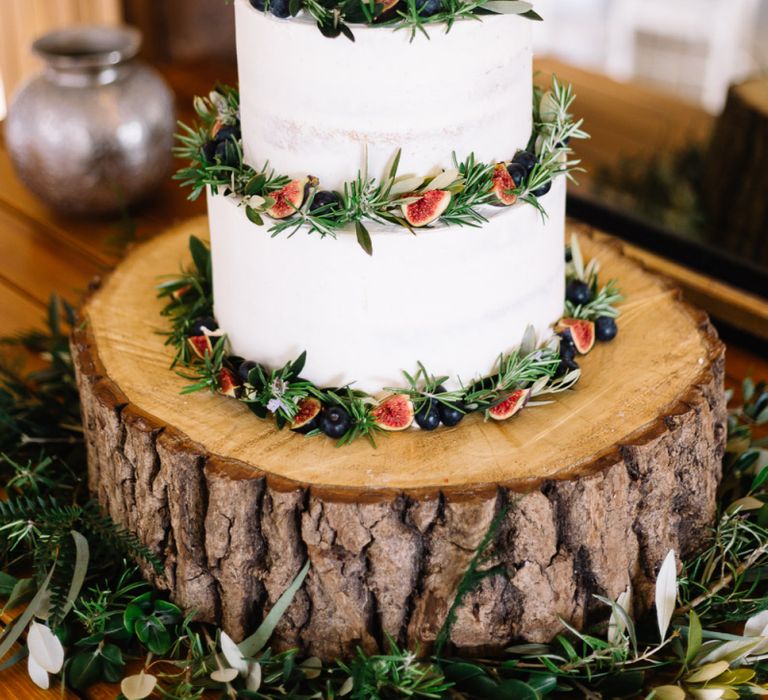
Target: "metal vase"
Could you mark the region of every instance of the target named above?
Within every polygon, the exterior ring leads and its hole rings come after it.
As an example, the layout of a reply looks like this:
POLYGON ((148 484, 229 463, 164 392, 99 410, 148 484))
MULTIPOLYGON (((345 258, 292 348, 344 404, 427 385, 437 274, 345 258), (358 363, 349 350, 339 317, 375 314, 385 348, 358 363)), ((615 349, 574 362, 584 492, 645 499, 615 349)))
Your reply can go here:
POLYGON ((101 214, 115 212, 153 192, 169 172, 175 121, 173 95, 156 71, 134 59, 142 41, 138 30, 126 27, 82 26, 48 33, 34 42, 33 49, 46 63, 43 72, 30 80, 17 92, 10 106, 5 129, 5 138, 12 160, 21 179, 33 192, 52 207, 66 213, 101 214))

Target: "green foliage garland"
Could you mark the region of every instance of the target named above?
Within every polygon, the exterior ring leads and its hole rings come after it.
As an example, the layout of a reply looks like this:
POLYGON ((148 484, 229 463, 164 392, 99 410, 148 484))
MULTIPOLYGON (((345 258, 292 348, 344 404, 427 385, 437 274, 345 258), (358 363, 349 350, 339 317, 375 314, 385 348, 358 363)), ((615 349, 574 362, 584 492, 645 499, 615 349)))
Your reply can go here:
MULTIPOLYGON (((450 31, 455 21, 496 14, 516 14, 528 19, 540 21, 541 17, 533 10, 532 3, 518 0, 443 0, 439 11, 427 17, 421 12, 426 0, 403 0, 395 3, 370 0, 290 0, 288 7, 290 17, 294 18, 301 14, 310 16, 316 23, 319 30, 325 37, 336 38, 342 35, 351 41, 355 40, 353 30, 349 25, 362 24, 408 30, 412 39, 419 33, 428 38, 427 25, 445 24, 445 31, 450 31)), ((271 5, 270 0, 263 0, 264 12, 269 13, 271 5)))
MULTIPOLYGON (((461 162, 454 156, 452 168, 435 176, 415 178, 398 174, 400 156, 398 152, 387 175, 380 182, 366 172, 360 172, 337 193, 342 201, 340 206, 327 205, 311 211, 314 198, 321 183, 312 178, 308 179, 309 192, 302 206, 286 218, 275 221, 268 231, 273 235, 292 235, 302 229, 326 237, 334 237, 341 230, 354 225, 361 246, 368 254, 372 253, 371 240, 365 224, 371 222, 411 228, 401 212, 403 204, 414 201, 430 189, 449 190, 452 194, 451 204, 438 220, 445 225, 479 226, 487 220, 482 209, 494 203, 493 178, 495 163, 487 164, 478 162, 472 153, 461 162)), ((208 187, 214 193, 237 197, 251 222, 262 225, 275 201, 273 194, 291 182, 288 177, 275 173, 268 164, 258 172, 244 162, 240 135, 239 92, 233 88, 220 86, 206 98, 195 98, 195 108, 200 121, 192 127, 180 123, 176 156, 190 163, 175 174, 183 187, 192 187, 190 199, 197 199, 208 187), (231 129, 215 155, 209 147, 223 128, 231 129)), ((530 176, 512 191, 519 201, 534 206, 546 217, 546 213, 536 194, 560 176, 572 177, 580 162, 572 158, 570 140, 588 138, 580 120, 575 120, 570 111, 575 97, 570 86, 563 85, 554 77, 549 91, 534 90, 534 129, 527 146, 538 158, 530 176)))
MULTIPOLYGON (((509 399, 512 394, 522 389, 530 391, 531 406, 540 405, 542 398, 570 390, 581 376, 578 369, 558 374, 561 358, 560 339, 556 336, 538 347, 531 327, 516 350, 499 355, 494 374, 465 384, 459 380, 460 389, 447 390, 442 386, 451 378, 432 375, 420 362, 416 373, 403 372, 408 386, 385 388, 392 394, 401 394, 410 399, 417 413, 428 401, 460 408, 463 413, 482 411, 488 419, 491 410, 509 399)), ((210 317, 213 311, 210 252, 203 242, 191 236, 190 247, 193 265, 179 276, 169 278, 158 286, 158 296, 166 301, 162 314, 169 320, 171 328, 166 334, 166 344, 176 349, 171 367, 181 367, 177 371, 191 382, 182 392, 221 391, 224 378, 235 378, 242 358, 231 357, 226 335, 219 331, 210 335, 211 349, 200 359, 190 350, 189 338, 193 327, 201 318, 210 317)), ((374 397, 350 386, 326 390, 300 377, 308 355, 304 354, 280 368, 268 369, 258 364, 249 372, 247 381, 239 382, 235 397, 246 404, 260 419, 273 415, 280 430, 294 422, 304 399, 315 398, 324 406, 342 406, 352 418, 351 428, 339 441, 339 447, 364 436, 375 446, 375 436, 380 431, 373 414, 378 404, 374 397)), ((570 252, 582 267, 576 269, 572 263, 568 271, 568 277, 582 275, 593 288, 593 300, 573 311, 572 317, 590 320, 602 315, 617 317, 619 312, 615 307, 622 299, 614 280, 603 287, 598 286, 598 268, 596 262, 590 263, 585 271, 576 236, 570 252)), ((320 429, 314 429, 309 436, 321 435, 320 429)))
MULTIPOLYGON (((5 355, 0 390, 0 436, 6 456, 0 462, 0 475, 9 497, 0 508, 0 550, 5 554, 0 569, 0 593, 10 606, 24 610, 0 636, 3 669, 23 659, 28 649, 11 653, 12 642, 28 627, 51 626, 64 653, 63 677, 70 686, 82 691, 97 681, 120 682, 124 698, 138 698, 137 689, 158 690, 164 697, 190 700, 212 689, 230 697, 275 698, 445 698, 473 700, 513 698, 567 697, 730 698, 765 693, 768 670, 763 662, 768 644, 768 487, 768 383, 745 381, 742 404, 730 409, 719 519, 705 551, 684 564, 679 580, 674 575, 674 556, 668 557, 657 582, 657 600, 668 613, 657 625, 650 619, 632 620, 627 594, 615 601, 598 597, 610 619, 585 632, 567 629, 552 643, 515 645, 498 659, 459 659, 450 657, 450 617, 445 624, 442 654, 421 659, 392 640, 385 653, 368 655, 360 651, 352 658, 325 665, 292 651, 274 655, 268 647, 269 636, 308 572, 306 565, 253 635, 238 646, 222 632, 196 621, 140 580, 133 565, 99 543, 105 538, 125 551, 152 558, 80 497, 74 500, 86 468, 76 415, 78 409, 73 370, 66 351, 58 303, 53 302, 50 333, 36 333, 7 343, 13 348, 23 345, 42 355, 43 367, 30 372, 5 355), (68 573, 57 584, 66 599, 56 615, 44 603, 57 566, 68 573), (30 561, 54 561, 46 575, 24 578, 30 561), (68 527, 76 527, 88 536, 71 537, 74 556, 61 547, 68 527), (143 671, 128 676, 126 662, 139 661, 143 671), (25 465, 26 476, 11 485, 20 464, 25 465), (68 468, 52 470, 46 465, 67 463, 68 468)), ((454 608, 489 570, 504 511, 494 521, 462 580, 454 608)))

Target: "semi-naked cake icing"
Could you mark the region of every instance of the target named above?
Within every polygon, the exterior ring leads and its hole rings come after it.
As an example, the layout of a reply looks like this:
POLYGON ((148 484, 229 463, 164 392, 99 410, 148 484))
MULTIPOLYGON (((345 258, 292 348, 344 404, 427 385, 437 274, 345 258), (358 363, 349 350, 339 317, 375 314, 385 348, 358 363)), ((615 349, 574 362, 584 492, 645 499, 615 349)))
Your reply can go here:
MULTIPOLYGON (((550 192, 539 199, 545 213, 524 201, 510 207, 481 207, 487 221, 476 227, 438 224, 412 232, 398 225, 368 224, 374 250, 370 258, 357 245, 354 227, 337 232, 335 239, 305 232, 272 236, 268 219, 260 226, 247 219, 242 200, 221 191, 208 197, 213 264, 215 315, 235 354, 276 368, 306 350, 309 357, 303 375, 319 386, 353 385, 372 394, 403 383, 403 371, 413 372, 419 362, 456 385, 489 373, 497 357, 519 345, 528 324, 544 339, 563 312, 565 177, 558 177, 550 192)), ((528 145, 532 128, 532 71, 530 21, 512 14, 457 21, 447 33, 442 25, 427 26, 429 37, 384 27, 355 26, 355 42, 323 37, 311 21, 300 18, 281 20, 253 8, 247 0, 236 0, 242 143, 245 162, 258 170, 266 166, 290 177, 317 176, 321 189, 340 189, 363 169, 381 179, 398 151, 402 152, 399 174, 433 175, 474 153, 479 162, 506 162, 528 145)))
POLYGON ((362 168, 367 148, 369 173, 380 178, 397 149, 402 149, 401 172, 424 174, 450 165, 454 151, 461 159, 472 153, 482 162, 511 158, 515 150, 526 147, 532 128, 532 69, 531 22, 517 16, 497 16, 457 22, 448 33, 442 25, 427 26, 428 37, 385 27, 355 26, 355 41, 326 39, 309 19, 282 20, 254 9, 247 0, 236 0, 237 48, 243 146, 246 161, 258 169, 267 162, 279 172, 290 176, 315 175, 327 189, 338 189, 362 168))

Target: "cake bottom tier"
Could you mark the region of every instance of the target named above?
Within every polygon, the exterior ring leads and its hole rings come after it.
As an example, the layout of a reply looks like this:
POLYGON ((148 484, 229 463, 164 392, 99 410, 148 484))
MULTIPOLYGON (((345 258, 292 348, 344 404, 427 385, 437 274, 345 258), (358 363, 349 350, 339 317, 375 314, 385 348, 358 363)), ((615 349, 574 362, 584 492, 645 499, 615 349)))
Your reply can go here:
POLYGON ((454 387, 490 373, 499 355, 518 346, 529 323, 542 339, 551 335, 551 325, 563 315, 565 265, 563 246, 566 178, 559 177, 541 201, 547 216, 525 202, 506 209, 485 208, 489 220, 478 227, 443 226, 411 232, 398 226, 370 226, 373 255, 368 257, 358 244, 354 231, 340 231, 334 241, 300 230, 291 237, 286 232, 272 238, 267 231, 274 221, 259 227, 247 219, 245 210, 233 197, 208 196, 216 318, 229 337, 234 354, 274 367, 283 365, 307 351, 307 363, 303 375, 321 387, 338 387, 353 383, 354 387, 376 395, 385 387, 404 386, 403 370, 414 374, 420 361, 436 376, 447 376, 454 387))
POLYGON ((72 346, 80 390, 89 461, 89 486, 107 513, 153 550, 164 563, 163 574, 145 573, 178 603, 239 638, 251 632, 308 560, 311 564, 309 576, 277 629, 275 647, 298 646, 325 659, 351 654, 358 645, 369 651, 385 647, 385 635, 427 653, 444 622, 466 568, 497 514, 507 509, 494 540, 496 572, 465 597, 450 633, 456 651, 491 653, 516 640, 547 641, 561 630, 560 617, 578 628, 607 611, 593 598, 595 593, 614 598, 632 586, 637 614, 651 606, 656 571, 670 548, 685 557, 701 546, 713 521, 726 429, 722 347, 705 315, 681 303, 676 292, 623 256, 615 245, 581 236, 586 257, 599 257, 606 275, 618 278, 626 295, 618 340, 595 349, 583 362, 584 375, 575 392, 502 424, 490 424, 473 415, 456 428, 430 433, 415 431, 381 440, 377 450, 362 441, 346 448, 276 430, 271 422, 258 421, 243 405, 220 396, 179 396, 185 381, 168 368, 170 356, 156 330, 161 324, 152 286, 185 256, 187 237, 206 227, 199 219, 137 249, 90 300, 72 346))

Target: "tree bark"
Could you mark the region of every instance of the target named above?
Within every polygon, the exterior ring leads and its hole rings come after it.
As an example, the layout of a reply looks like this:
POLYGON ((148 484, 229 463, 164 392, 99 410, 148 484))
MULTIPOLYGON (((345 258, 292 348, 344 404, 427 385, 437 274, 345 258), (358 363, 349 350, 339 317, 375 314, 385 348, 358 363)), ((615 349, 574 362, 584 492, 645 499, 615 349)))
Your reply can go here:
POLYGON ((768 151, 768 78, 758 78, 731 87, 724 111, 717 122, 705 163, 703 188, 705 208, 709 218, 709 228, 723 238, 727 247, 745 258, 768 261, 768 151))
POLYGON ((465 597, 450 635, 454 651, 492 654, 515 640, 548 641, 562 629, 559 617, 579 628, 607 612, 592 595, 615 597, 631 585, 637 614, 651 607, 656 573, 670 547, 684 558, 701 546, 714 517, 726 428, 722 346, 705 315, 684 305, 667 285, 622 256, 615 245, 582 237, 587 255, 605 257, 605 275, 618 277, 628 297, 619 337, 612 345, 599 346, 584 362, 585 377, 564 405, 530 409, 537 417, 494 427, 470 418, 453 430, 395 435, 374 450, 366 446, 331 452, 333 472, 312 482, 302 478, 307 468, 291 469, 307 455, 325 455, 323 443, 273 431, 231 400, 216 396, 181 399, 160 338, 148 336, 160 323, 149 280, 176 267, 190 229, 186 227, 138 249, 86 306, 83 324, 72 340, 89 455, 89 486, 109 516, 138 535, 164 562, 163 575, 144 574, 182 606, 240 639, 251 631, 310 558, 311 573, 277 629, 276 648, 297 647, 326 659, 350 655, 358 645, 368 652, 386 648, 385 635, 427 653, 444 622, 464 572, 498 512, 509 508, 494 539, 493 574, 465 597), (631 387, 630 364, 636 372, 661 375, 650 399, 631 387), (482 462, 478 444, 491 444, 496 434, 506 448, 494 447, 494 470, 472 472, 474 462, 482 462), (377 474, 377 486, 360 482, 367 464, 397 465, 405 460, 403 473, 377 474), (237 427, 224 440, 205 420, 217 411, 237 427), (536 429, 553 425, 549 440, 563 443, 560 461, 553 461, 536 429), (258 433, 253 459, 242 460, 234 446, 258 433), (113 330, 129 321, 145 332, 128 347, 125 338, 137 329, 113 330), (447 441, 452 450, 430 463, 436 441, 447 441), (674 316, 678 336, 653 337, 674 316), (187 413, 197 416, 196 428, 178 428, 187 413), (604 416, 599 412, 614 399, 624 408, 604 416), (169 395, 160 373, 168 374, 177 390, 169 395), (433 485, 415 481, 425 469, 433 485))

